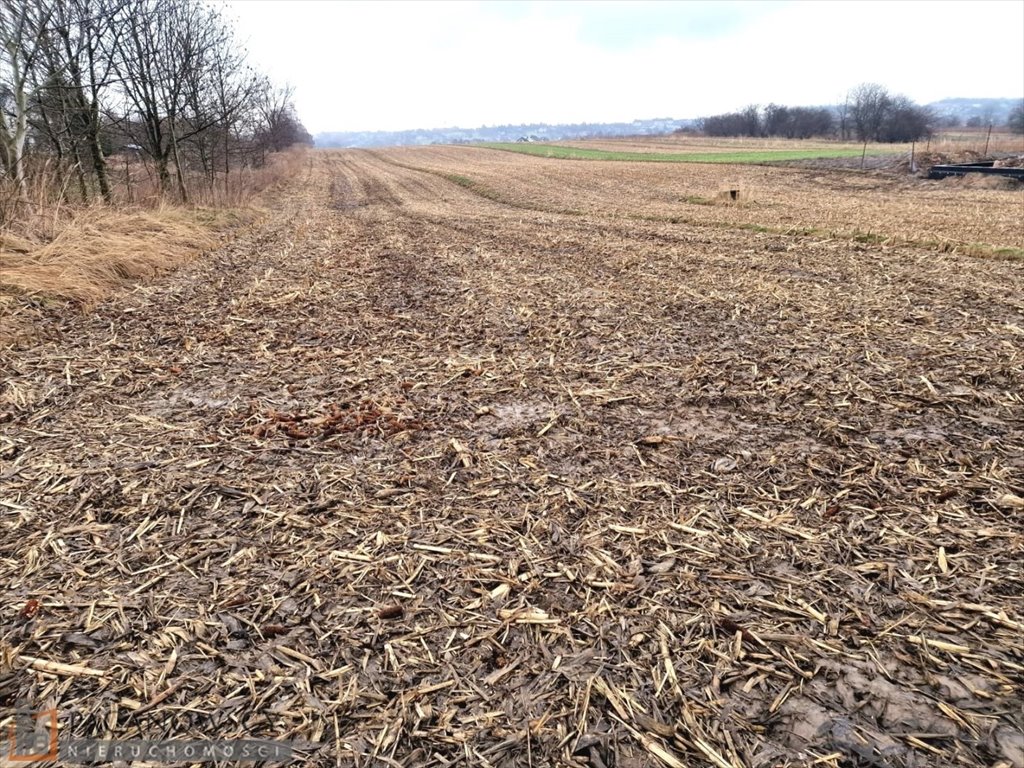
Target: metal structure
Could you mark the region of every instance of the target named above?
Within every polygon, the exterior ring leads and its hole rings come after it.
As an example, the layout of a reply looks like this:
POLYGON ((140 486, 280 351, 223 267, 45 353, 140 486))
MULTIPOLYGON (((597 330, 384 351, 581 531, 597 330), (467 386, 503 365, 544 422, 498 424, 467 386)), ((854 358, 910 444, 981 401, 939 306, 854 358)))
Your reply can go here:
POLYGON ((1004 176, 1024 182, 1024 168, 995 167, 995 160, 989 160, 970 163, 956 164, 936 165, 931 168, 927 178, 932 179, 941 179, 953 176, 963 176, 974 173, 1004 176))

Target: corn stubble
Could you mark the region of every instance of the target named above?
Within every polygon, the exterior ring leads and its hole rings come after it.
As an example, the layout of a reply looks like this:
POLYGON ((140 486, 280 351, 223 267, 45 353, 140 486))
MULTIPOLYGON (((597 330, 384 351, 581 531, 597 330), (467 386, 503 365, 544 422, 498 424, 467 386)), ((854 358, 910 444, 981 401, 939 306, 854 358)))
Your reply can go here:
MULTIPOLYGON (((1021 766, 1024 508, 1024 314, 1019 263, 900 241, 912 209, 892 188, 873 192, 845 174, 561 165, 469 148, 320 153, 309 176, 275 194, 264 220, 167 279, 82 312, 40 316, 36 337, 4 348, 0 447, 0 702, 30 698, 76 714, 80 736, 297 739, 306 765, 497 766, 1021 766), (738 187, 751 173, 760 182, 749 206, 692 206, 678 199, 738 187), (804 208, 794 178, 811 184, 823 209, 804 208), (832 226, 832 237, 797 230, 832 226)), ((974 212, 986 215, 991 246, 1020 246, 1006 213, 1015 192, 942 187, 919 217, 958 242, 976 242, 974 212)))

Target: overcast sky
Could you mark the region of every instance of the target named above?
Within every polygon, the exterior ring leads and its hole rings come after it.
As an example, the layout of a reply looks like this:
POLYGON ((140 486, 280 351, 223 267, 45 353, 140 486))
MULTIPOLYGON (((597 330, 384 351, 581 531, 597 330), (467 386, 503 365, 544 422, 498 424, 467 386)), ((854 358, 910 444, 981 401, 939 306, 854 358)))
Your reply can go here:
POLYGON ((825 104, 838 102, 849 87, 870 80, 924 103, 947 97, 1020 97, 1024 91, 1024 0, 902 2, 815 0, 791 2, 553 2, 332 2, 328 0, 229 0, 223 4, 256 64, 276 80, 294 85, 300 117, 311 132, 475 126, 535 122, 605 122, 657 117, 694 117, 738 108, 748 103, 825 104))

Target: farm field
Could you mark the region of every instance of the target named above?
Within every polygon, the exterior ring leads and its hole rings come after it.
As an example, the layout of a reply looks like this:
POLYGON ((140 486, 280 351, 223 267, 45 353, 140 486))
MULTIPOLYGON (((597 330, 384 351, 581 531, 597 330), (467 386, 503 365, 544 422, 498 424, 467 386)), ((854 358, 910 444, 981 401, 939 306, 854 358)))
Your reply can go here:
MULTIPOLYGON (((554 142, 559 146, 615 152, 664 153, 687 155, 718 153, 775 153, 796 152, 817 153, 821 156, 840 153, 859 157, 864 147, 858 142, 838 142, 833 140, 735 137, 709 137, 683 133, 661 136, 610 137, 554 142)), ((938 151, 951 153, 968 152, 982 153, 987 145, 992 152, 1024 153, 1024 136, 996 130, 990 136, 985 129, 952 129, 938 132, 929 140, 913 145, 918 152, 938 151)), ((895 154, 909 155, 912 144, 868 143, 867 156, 895 154)))
MULTIPOLYGON (((814 235, 818 241, 845 242, 855 238, 869 242, 916 244, 932 249, 957 249, 1024 258, 1024 190, 986 188, 958 181, 929 182, 903 174, 746 165, 725 165, 587 162, 534 158, 525 161, 514 153, 493 150, 440 147, 391 150, 384 160, 433 173, 465 185, 491 200, 522 209, 586 218, 594 216, 637 222, 707 225, 769 233, 814 235), (728 188, 742 191, 739 206, 718 198, 728 188)), ((980 181, 999 187, 1003 182, 989 179, 980 181)))
POLYGON ((555 160, 473 147, 313 152, 302 173, 268 199, 262 222, 171 276, 80 312, 42 301, 8 306, 0 323, 20 331, 0 342, 0 701, 42 700, 89 733, 119 738, 263 738, 295 741, 303 764, 323 766, 574 766, 578 768, 846 766, 1024 766, 1024 276, 1024 192, 827 169, 555 160), (731 188, 745 192, 736 204, 718 195, 731 188))
MULTIPOLYGON (((837 149, 861 152, 862 146, 855 142, 844 143, 815 139, 796 141, 778 138, 723 137, 719 138, 691 135, 682 133, 659 136, 615 137, 557 141, 558 145, 585 149, 592 148, 615 152, 619 151, 642 152, 663 152, 677 154, 760 152, 804 150, 828 151, 837 149)), ((903 145, 882 145, 870 144, 869 149, 873 152, 896 149, 902 151, 903 145)))
MULTIPOLYGON (((655 151, 646 148, 639 151, 629 151, 621 148, 605 149, 592 146, 581 146, 584 142, 578 142, 573 145, 516 142, 512 143, 483 143, 482 147, 542 157, 562 159, 626 161, 709 163, 759 163, 827 158, 840 158, 859 157, 862 153, 861 148, 845 147, 833 147, 816 149, 796 148, 763 150, 730 150, 715 148, 707 152, 677 152, 655 151)), ((899 150, 886 148, 884 152, 895 155, 899 150)))

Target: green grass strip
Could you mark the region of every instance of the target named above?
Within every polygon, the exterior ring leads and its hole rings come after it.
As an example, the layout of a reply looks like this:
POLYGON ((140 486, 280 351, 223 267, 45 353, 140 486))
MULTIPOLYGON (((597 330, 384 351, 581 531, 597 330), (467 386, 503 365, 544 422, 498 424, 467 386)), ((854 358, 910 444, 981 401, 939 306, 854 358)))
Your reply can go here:
MULTIPOLYGON (((621 152, 595 149, 587 149, 557 145, 520 142, 514 143, 487 142, 473 145, 475 146, 555 159, 656 162, 691 163, 745 163, 752 164, 811 159, 859 157, 863 149, 847 147, 839 148, 784 150, 765 150, 706 153, 621 152)), ((903 148, 879 150, 872 147, 871 154, 889 154, 903 152, 903 148)))

